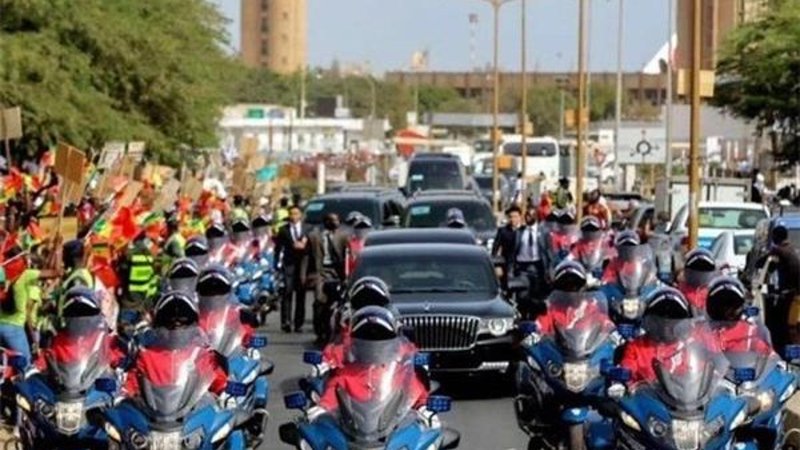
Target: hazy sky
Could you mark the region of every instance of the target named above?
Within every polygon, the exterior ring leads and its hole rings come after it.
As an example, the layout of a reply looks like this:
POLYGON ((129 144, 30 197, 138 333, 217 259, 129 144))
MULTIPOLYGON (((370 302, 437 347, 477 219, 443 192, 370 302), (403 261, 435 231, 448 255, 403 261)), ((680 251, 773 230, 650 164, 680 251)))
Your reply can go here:
MULTIPOLYGON (((429 49, 429 67, 433 70, 467 70, 471 69, 469 13, 479 14, 476 44, 478 65, 482 66, 491 61, 492 9, 486 2, 478 0, 309 0, 309 63, 313 66, 328 66, 335 59, 345 62, 369 62, 376 72, 408 68, 412 53, 417 50, 429 49)), ((528 0, 528 64, 530 69, 549 70, 574 70, 577 58, 577 0, 528 0)), ((625 0, 625 32, 624 63, 626 70, 640 70, 667 40, 667 0, 625 0)), ((596 70, 614 70, 616 65, 617 8, 620 0, 591 0, 591 69, 596 70)), ((504 69, 518 70, 520 49, 520 0, 514 0, 501 8, 500 64, 504 69)), ((223 11, 232 21, 230 27, 234 48, 239 46, 239 22, 240 0, 211 0, 221 5, 223 11)))

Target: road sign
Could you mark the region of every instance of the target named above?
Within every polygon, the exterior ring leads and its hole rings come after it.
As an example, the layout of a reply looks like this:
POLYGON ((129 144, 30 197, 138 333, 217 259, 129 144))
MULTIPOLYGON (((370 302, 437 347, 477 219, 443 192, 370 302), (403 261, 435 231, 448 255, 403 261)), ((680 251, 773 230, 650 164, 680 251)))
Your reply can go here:
POLYGON ((664 128, 628 128, 620 130, 619 139, 619 146, 617 154, 617 163, 622 164, 631 164, 635 165, 644 164, 662 164, 666 159, 666 138, 664 128))

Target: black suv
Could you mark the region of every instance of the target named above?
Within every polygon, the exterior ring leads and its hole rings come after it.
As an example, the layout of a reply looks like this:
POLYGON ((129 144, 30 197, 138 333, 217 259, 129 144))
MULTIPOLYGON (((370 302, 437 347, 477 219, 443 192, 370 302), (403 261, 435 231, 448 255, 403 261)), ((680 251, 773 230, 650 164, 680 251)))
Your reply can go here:
POLYGON ((336 213, 342 222, 350 212, 357 211, 369 218, 376 229, 391 225, 398 225, 404 213, 404 198, 395 190, 347 190, 328 194, 324 194, 313 198, 306 204, 304 212, 304 222, 313 227, 321 226, 324 217, 329 213, 336 213))
POLYGON ((433 189, 450 190, 462 190, 470 187, 470 182, 466 174, 466 170, 458 156, 444 153, 418 153, 409 161, 405 190, 407 194, 411 195, 418 191, 424 191, 433 189))
POLYGON ((514 358, 516 310, 501 294, 494 272, 491 259, 486 251, 475 245, 453 244, 405 243, 365 247, 360 255, 357 266, 352 277, 353 281, 365 276, 376 276, 385 281, 390 288, 392 302, 400 314, 401 321, 420 350, 431 354, 431 369, 436 372, 498 372, 507 373, 514 358))
POLYGON ((474 233, 479 244, 491 248, 491 241, 496 233, 497 221, 490 204, 487 200, 471 191, 429 191, 419 193, 410 198, 406 209, 406 213, 403 223, 406 228, 429 228, 446 226, 447 212, 452 208, 457 208, 462 211, 468 226, 474 233))

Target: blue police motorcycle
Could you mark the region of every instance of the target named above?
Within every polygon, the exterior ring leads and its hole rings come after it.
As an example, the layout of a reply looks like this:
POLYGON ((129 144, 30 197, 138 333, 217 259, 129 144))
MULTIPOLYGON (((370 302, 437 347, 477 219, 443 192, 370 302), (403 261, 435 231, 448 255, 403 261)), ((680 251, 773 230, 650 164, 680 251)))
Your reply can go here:
POLYGON ((518 395, 514 401, 518 426, 530 436, 529 449, 547 448, 594 449, 614 448, 613 423, 599 413, 609 401, 606 395, 605 369, 612 365, 616 344, 619 340, 615 338, 614 327, 608 315, 605 299, 596 291, 573 293, 554 291, 548 299, 548 313, 539 319, 545 330, 537 329, 536 324, 528 322, 519 325, 523 336, 524 359, 520 362, 516 376, 518 395))

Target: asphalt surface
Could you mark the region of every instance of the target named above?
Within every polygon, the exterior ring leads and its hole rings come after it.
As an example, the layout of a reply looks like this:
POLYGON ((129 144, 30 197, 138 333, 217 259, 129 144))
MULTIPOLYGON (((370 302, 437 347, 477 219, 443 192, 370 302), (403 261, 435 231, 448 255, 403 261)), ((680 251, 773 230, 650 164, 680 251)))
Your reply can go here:
MULTIPOLYGON (((460 432, 462 437, 459 449, 476 450, 527 449, 527 437, 517 428, 510 389, 507 379, 496 377, 443 379, 441 390, 437 393, 451 395, 454 399, 452 411, 441 416, 444 423, 460 432)), ((296 390, 298 378, 309 372, 309 367, 302 362, 302 352, 313 347, 314 336, 308 319, 303 333, 283 333, 279 326, 279 313, 270 314, 265 331, 269 337, 269 344, 263 353, 275 363, 275 371, 270 377, 270 393, 268 410, 271 416, 264 442, 260 449, 288 449, 292 447, 280 442, 278 435, 278 426, 298 416, 300 412, 287 410, 283 404, 283 395, 296 390)), ((306 309, 310 316, 310 302, 306 309)))

